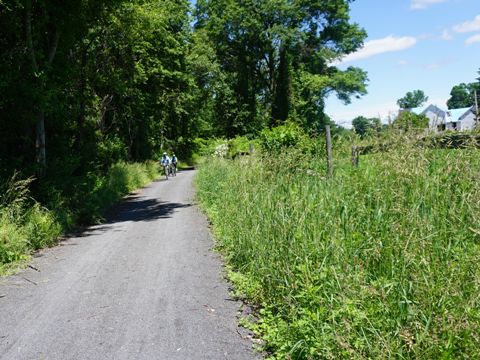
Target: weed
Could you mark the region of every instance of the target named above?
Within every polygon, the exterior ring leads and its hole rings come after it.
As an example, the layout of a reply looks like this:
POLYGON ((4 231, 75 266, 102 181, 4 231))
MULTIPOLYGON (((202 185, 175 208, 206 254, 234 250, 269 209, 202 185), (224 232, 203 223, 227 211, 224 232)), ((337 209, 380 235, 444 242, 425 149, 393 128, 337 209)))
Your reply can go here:
POLYGON ((362 156, 359 168, 353 168, 350 163, 348 143, 338 142, 335 152, 335 178, 327 181, 320 176, 309 176, 306 169, 322 175, 325 171, 323 156, 304 154, 301 158, 295 149, 278 155, 248 157, 236 160, 214 159, 203 165, 197 178, 200 200, 213 223, 220 247, 233 271, 242 274, 232 277, 239 291, 263 306, 257 330, 267 341, 266 349, 277 359, 370 358, 475 358, 480 356, 480 231, 480 189, 477 183, 480 166, 480 155, 476 149, 449 150, 417 147, 416 140, 403 136, 382 140, 389 143, 388 151, 362 156))

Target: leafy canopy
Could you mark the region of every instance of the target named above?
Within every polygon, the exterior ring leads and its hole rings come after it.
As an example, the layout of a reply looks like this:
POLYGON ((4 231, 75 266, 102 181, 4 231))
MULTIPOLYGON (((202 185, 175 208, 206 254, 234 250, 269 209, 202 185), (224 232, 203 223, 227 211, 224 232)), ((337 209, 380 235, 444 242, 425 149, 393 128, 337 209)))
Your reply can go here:
POLYGON ((378 131, 382 128, 381 121, 379 118, 367 118, 363 116, 358 116, 352 120, 352 125, 356 133, 362 136, 366 135, 369 131, 374 130, 378 131))
POLYGON ((415 90, 411 92, 407 92, 405 96, 397 100, 397 103, 401 109, 408 109, 415 108, 421 106, 426 102, 428 101, 428 98, 422 90, 415 90))

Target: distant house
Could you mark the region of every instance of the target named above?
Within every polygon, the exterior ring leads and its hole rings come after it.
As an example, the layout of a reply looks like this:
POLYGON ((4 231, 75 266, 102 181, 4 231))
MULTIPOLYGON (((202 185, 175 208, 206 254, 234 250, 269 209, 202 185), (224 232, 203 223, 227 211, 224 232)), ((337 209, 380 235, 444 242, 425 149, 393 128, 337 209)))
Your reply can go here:
POLYGON ((466 107, 468 108, 452 109, 447 111, 446 130, 450 130, 463 131, 470 130, 474 129, 476 125, 475 114, 475 107, 466 107))
POLYGON ((429 120, 429 129, 433 130, 434 132, 441 131, 445 130, 448 115, 447 113, 447 109, 445 109, 433 104, 431 104, 424 109, 420 114, 425 115, 429 120))
POLYGON ((408 109, 401 109, 400 112, 407 111, 420 115, 425 115, 429 120, 429 130, 435 132, 440 132, 445 130, 462 131, 471 130, 475 128, 476 124, 475 107, 471 107, 456 109, 448 109, 431 104, 426 107, 420 107, 408 109))
POLYGON ((478 124, 476 120, 475 106, 474 108, 473 106, 470 108, 459 118, 460 128, 459 130, 463 131, 464 130, 471 130, 475 128, 478 124))

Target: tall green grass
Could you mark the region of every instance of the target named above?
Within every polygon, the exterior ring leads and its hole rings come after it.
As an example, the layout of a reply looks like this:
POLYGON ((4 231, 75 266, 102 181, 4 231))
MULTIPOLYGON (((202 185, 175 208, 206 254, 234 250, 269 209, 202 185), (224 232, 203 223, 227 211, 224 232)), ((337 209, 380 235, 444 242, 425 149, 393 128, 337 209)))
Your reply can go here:
POLYGON ((18 179, 18 175, 16 172, 4 185, 1 190, 0 201, 0 274, 7 268, 3 265, 20 261, 26 259, 29 252, 52 244, 55 238, 60 234, 61 228, 52 213, 35 202, 29 196, 29 186, 33 179, 18 179))
POLYGON ((73 187, 69 193, 63 193, 51 187, 45 187, 48 194, 50 211, 32 198, 29 189, 33 179, 21 180, 17 173, 0 188, 0 274, 7 272, 13 265, 28 258, 32 251, 54 245, 61 234, 80 224, 87 224, 101 221, 103 214, 108 207, 130 192, 145 185, 158 176, 158 166, 154 161, 143 163, 118 163, 112 166, 105 176, 89 175, 83 179, 80 186, 73 187))
POLYGON ((418 358, 427 359, 480 358, 480 212, 480 153, 476 150, 445 150, 418 148, 407 138, 397 138, 390 151, 361 157, 360 168, 351 168, 348 147, 337 147, 335 155, 335 178, 327 181, 323 177, 325 159, 321 156, 307 156, 295 151, 268 157, 245 157, 236 161, 214 159, 205 163, 198 176, 199 198, 211 219, 221 248, 234 272, 232 277, 241 293, 245 294, 253 303, 261 305, 259 322, 252 326, 266 339, 266 349, 277 359, 313 359, 418 358))

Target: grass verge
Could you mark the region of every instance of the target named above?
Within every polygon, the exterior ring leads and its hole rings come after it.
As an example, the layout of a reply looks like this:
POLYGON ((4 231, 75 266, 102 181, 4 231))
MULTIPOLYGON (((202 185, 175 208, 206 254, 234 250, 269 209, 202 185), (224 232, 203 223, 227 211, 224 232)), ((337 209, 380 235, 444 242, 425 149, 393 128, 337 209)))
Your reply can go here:
POLYGON ((358 169, 350 166, 349 147, 337 148, 335 155, 335 178, 327 181, 320 175, 324 173, 324 158, 295 151, 268 157, 247 157, 237 160, 212 159, 203 165, 197 177, 198 198, 213 223, 218 243, 234 273, 232 277, 238 290, 253 303, 261 306, 259 321, 251 326, 266 340, 266 349, 275 359, 359 359, 374 358, 429 359, 478 358, 480 354, 480 191, 479 183, 480 155, 476 149, 446 150, 419 148, 406 138, 398 138, 391 151, 362 157, 358 169))

